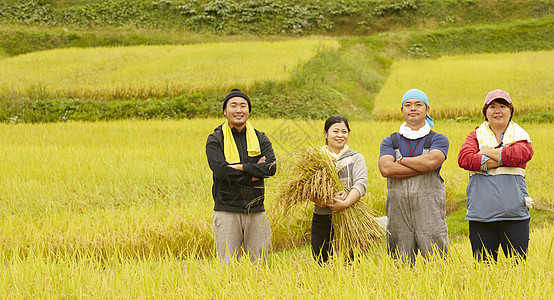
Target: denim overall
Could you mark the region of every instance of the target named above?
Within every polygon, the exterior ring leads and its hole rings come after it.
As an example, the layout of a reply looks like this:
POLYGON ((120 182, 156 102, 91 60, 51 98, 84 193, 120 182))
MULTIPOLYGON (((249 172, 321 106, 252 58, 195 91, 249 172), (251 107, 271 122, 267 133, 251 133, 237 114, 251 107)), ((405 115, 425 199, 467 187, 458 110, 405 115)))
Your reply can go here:
MULTIPOLYGON (((416 254, 420 251, 423 257, 429 259, 435 252, 442 257, 448 250, 448 231, 445 219, 446 209, 445 205, 446 197, 444 183, 433 171, 424 174, 402 179, 387 179, 388 194, 385 208, 388 216, 387 233, 387 245, 389 253, 395 258, 414 263, 416 254)), ((422 155, 428 154, 434 132, 431 132, 426 138, 422 155)), ((397 160, 402 157, 398 148, 398 138, 395 133, 391 136, 397 160)))

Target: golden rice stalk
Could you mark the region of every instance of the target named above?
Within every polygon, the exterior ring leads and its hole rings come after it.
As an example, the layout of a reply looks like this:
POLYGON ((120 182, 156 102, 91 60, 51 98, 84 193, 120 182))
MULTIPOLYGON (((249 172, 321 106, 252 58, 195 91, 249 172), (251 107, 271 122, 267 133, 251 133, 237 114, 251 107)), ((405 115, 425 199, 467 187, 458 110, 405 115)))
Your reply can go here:
MULTIPOLYGON (((314 147, 309 148, 301 149, 289 156, 288 167, 282 168, 287 171, 283 176, 278 188, 277 204, 281 207, 280 211, 284 214, 295 205, 313 202, 318 205, 323 206, 330 202, 335 194, 340 191, 349 191, 340 181, 335 164, 327 154, 314 147)), ((368 206, 361 201, 357 201, 355 204, 333 215, 332 227, 334 232, 334 238, 332 244, 334 255, 348 257, 356 253, 367 253, 371 245, 383 236, 383 232, 368 206)))
POLYGON ((332 215, 332 226, 334 233, 333 239, 331 244, 333 251, 337 256, 346 258, 356 254, 361 254, 368 253, 373 244, 382 238, 384 232, 371 212, 371 208, 360 199, 351 206, 332 215))
POLYGON ((330 201, 336 192, 340 190, 345 190, 338 177, 334 164, 327 154, 314 147, 301 149, 292 154, 288 163, 287 171, 283 179, 279 185, 278 191, 279 204, 285 207, 285 211, 296 204, 302 203, 313 202, 321 206, 323 206, 330 201))

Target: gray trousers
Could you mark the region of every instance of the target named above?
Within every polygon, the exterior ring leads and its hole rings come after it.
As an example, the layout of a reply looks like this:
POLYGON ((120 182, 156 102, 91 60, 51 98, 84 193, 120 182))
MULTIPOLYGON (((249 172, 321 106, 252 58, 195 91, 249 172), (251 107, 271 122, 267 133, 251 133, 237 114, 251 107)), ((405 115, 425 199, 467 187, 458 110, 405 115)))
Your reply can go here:
POLYGON ((232 259, 238 259, 243 251, 247 254, 251 262, 257 264, 261 261, 265 264, 270 244, 270 229, 269 224, 264 212, 255 212, 247 213, 219 211, 214 211, 213 216, 214 237, 216 246, 216 253, 222 265, 229 265, 232 259))
POLYGON ((428 258, 434 253, 442 256, 448 253, 448 231, 445 219, 446 210, 445 206, 446 196, 444 183, 436 176, 435 172, 431 172, 404 179, 387 179, 388 194, 386 205, 386 210, 388 218, 387 231, 387 244, 389 252, 395 258, 414 263, 416 254, 420 251, 424 258, 428 258))

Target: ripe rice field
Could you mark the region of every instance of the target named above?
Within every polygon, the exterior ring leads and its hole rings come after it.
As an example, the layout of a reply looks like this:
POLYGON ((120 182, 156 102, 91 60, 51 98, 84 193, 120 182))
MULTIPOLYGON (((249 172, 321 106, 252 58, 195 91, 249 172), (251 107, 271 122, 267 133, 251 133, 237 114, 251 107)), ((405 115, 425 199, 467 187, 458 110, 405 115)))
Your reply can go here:
MULTIPOLYGON (((337 264, 321 267, 314 263, 306 243, 309 232, 311 207, 295 212, 284 220, 272 208, 275 186, 280 174, 267 181, 267 206, 273 233, 273 249, 267 266, 257 269, 245 261, 223 270, 213 258, 211 175, 204 153, 206 136, 224 119, 197 119, 177 121, 121 121, 115 122, 0 125, 2 144, 0 163, 1 212, 0 257, 4 263, 0 275, 0 297, 5 298, 207 298, 248 297, 295 298, 299 297, 412 298, 513 297, 546 298, 553 293, 551 282, 554 276, 554 228, 532 224, 530 254, 526 264, 514 265, 506 259, 492 265, 474 264, 467 238, 454 238, 451 244, 451 257, 446 261, 418 262, 413 269, 395 264, 386 254, 383 242, 375 246, 375 252, 348 266, 337 264)), ((387 182, 378 174, 377 163, 380 142, 386 135, 397 130, 401 122, 352 121, 349 146, 365 155, 369 173, 368 201, 379 215, 383 213, 387 182)), ((535 156, 527 166, 529 194, 544 206, 553 207, 551 172, 553 161, 550 124, 522 124, 533 140, 535 156)), ((252 117, 253 126, 267 133, 273 143, 278 159, 284 160, 289 152, 297 147, 323 144, 322 121, 259 120, 252 117)), ((448 202, 453 203, 464 201, 467 173, 456 166, 457 152, 466 135, 478 124, 438 120, 434 129, 450 138, 450 153, 441 173, 446 180, 448 202)))
POLYGON ((518 265, 502 257, 497 264, 474 263, 468 243, 451 243, 449 259, 426 262, 419 260, 413 268, 403 265, 395 264, 382 248, 376 248, 374 253, 348 265, 336 264, 321 267, 315 263, 306 249, 269 254, 267 266, 257 268, 248 262, 242 261, 224 269, 214 260, 182 259, 169 256, 162 259, 149 258, 140 260, 126 259, 104 262, 89 258, 85 254, 79 257, 68 257, 46 258, 34 255, 19 259, 9 259, 2 257, 4 264, 0 279, 0 297, 7 299, 20 298, 91 298, 112 299, 116 298, 193 299, 311 298, 352 299, 489 299, 550 299, 554 289, 551 283, 554 279, 553 228, 544 228, 531 231, 531 242, 527 262, 518 265))
MULTIPOLYGON (((544 299, 553 294, 554 260, 554 226, 531 222, 531 240, 527 263, 516 265, 505 259, 490 265, 474 263, 467 236, 452 236, 449 260, 418 261, 414 268, 395 264, 386 253, 384 240, 375 247, 375 251, 349 265, 333 264, 321 267, 313 262, 308 246, 312 207, 295 210, 284 219, 274 208, 279 173, 267 181, 267 208, 272 230, 272 249, 267 266, 257 268, 244 261, 223 270, 213 256, 211 176, 204 152, 206 138, 223 118, 171 121, 72 122, 47 124, 0 124, 0 229, 0 258, 4 264, 0 273, 0 298, 339 298, 521 298, 544 299)), ((227 89, 236 85, 248 87, 261 80, 285 81, 296 66, 311 59, 317 52, 338 47, 335 40, 300 40, 294 41, 115 48, 53 50, 0 60, 0 95, 3 99, 41 95, 51 97, 77 97, 106 100, 122 98, 163 97, 202 90, 227 89)), ((466 136, 479 123, 445 120, 440 118, 477 115, 486 91, 499 87, 509 90, 513 97, 517 113, 552 108, 552 51, 510 54, 465 56, 394 63, 391 76, 376 99, 374 113, 385 119, 395 119, 400 116, 396 105, 405 90, 417 86, 430 94, 432 113, 436 120, 435 131, 445 134, 450 140, 449 154, 441 172, 446 184, 450 226, 468 226, 457 207, 463 207, 468 173, 457 166, 457 153, 466 136), (409 75, 422 69, 427 70, 419 76, 409 75), (517 77, 510 71, 517 67, 517 77)), ((399 128, 400 121, 351 121, 350 147, 364 155, 369 170, 368 193, 364 199, 379 215, 383 215, 386 195, 386 180, 380 176, 377 166, 380 141, 399 128)), ((539 208, 551 211, 554 207, 552 173, 554 150, 551 140, 552 123, 526 123, 522 126, 530 133, 535 154, 527 168, 528 190, 539 208)), ((288 153, 300 146, 323 145, 323 121, 271 119, 256 119, 255 110, 251 120, 255 127, 267 133, 281 162, 287 159, 288 153)))
POLYGON ((482 54, 447 56, 432 60, 423 59, 396 61, 391 68, 391 74, 380 91, 375 101, 374 115, 382 120, 397 119, 402 116, 398 113, 400 105, 399 100, 405 91, 411 88, 419 88, 428 94, 433 118, 453 118, 469 116, 479 116, 487 92, 498 88, 508 91, 512 98, 517 113, 525 113, 542 110, 554 110, 554 90, 551 85, 554 75, 554 51, 538 51, 536 52, 526 52, 495 54, 482 54))
POLYGON ((75 48, 44 51, 0 60, 0 98, 20 99, 26 97, 94 99, 98 100, 162 98, 209 90, 227 90, 238 85, 246 90, 257 81, 271 80, 280 81, 285 80, 298 65, 309 60, 320 51, 338 47, 338 41, 329 39, 297 39, 283 41, 219 43, 211 43, 192 45, 141 46, 123 47, 75 48))

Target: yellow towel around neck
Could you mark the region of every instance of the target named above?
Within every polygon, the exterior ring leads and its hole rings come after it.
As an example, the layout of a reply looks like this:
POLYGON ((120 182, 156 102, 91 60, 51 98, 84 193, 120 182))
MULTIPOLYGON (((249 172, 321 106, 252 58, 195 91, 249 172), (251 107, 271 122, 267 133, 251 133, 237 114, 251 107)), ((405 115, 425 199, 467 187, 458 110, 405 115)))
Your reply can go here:
MULTIPOLYGON (((223 130, 224 153, 227 163, 231 164, 235 164, 240 163, 240 157, 231 129, 227 120, 223 125, 222 132, 223 130)), ((261 155, 261 153, 259 141, 253 126, 247 120, 246 125, 246 131, 247 149, 249 157, 261 155)))
MULTIPOLYGON (((486 121, 476 129, 476 137, 478 141, 480 149, 492 149, 496 148, 499 144, 496 140, 495 134, 490 128, 489 123, 486 121)), ((508 126, 504 134, 502 142, 505 147, 517 141, 526 140, 531 143, 530 137, 526 131, 520 127, 516 122, 510 121, 508 126)))

